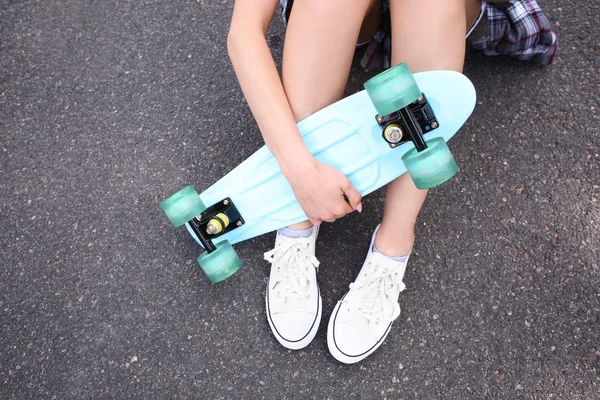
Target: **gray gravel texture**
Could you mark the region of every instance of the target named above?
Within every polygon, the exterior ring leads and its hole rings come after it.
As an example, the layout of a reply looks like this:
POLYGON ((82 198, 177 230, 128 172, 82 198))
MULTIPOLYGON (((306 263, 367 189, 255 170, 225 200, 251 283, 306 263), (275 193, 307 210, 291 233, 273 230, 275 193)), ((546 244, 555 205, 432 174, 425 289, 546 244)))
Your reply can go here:
MULTIPOLYGON (((358 365, 341 365, 328 354, 325 329, 331 310, 359 271, 372 231, 382 215, 382 190, 364 199, 364 212, 323 227, 317 250, 321 264, 320 280, 325 315, 315 341, 303 351, 291 352, 280 346, 271 334, 265 316, 263 296, 268 269, 261 257, 273 245, 273 233, 236 245, 246 266, 225 283, 212 286, 195 263, 200 250, 183 229, 173 230, 157 205, 162 199, 189 183, 204 189, 260 147, 263 143, 231 69, 225 45, 233 1, 186 0, 90 1, 65 0, 23 1, 0 0, 0 126, 1 132, 0 227, 0 399, 154 398, 264 399, 600 399, 600 239, 599 38, 597 24, 600 17, 598 2, 545 0, 540 2, 561 39, 555 64, 545 69, 505 58, 486 58, 469 49, 465 71, 479 91, 476 112, 450 146, 462 171, 454 180, 432 191, 418 220, 418 238, 405 279, 407 287, 400 300, 403 312, 382 348, 358 365)), ((281 56, 284 29, 278 16, 268 36, 276 58, 281 56)), ((367 77, 355 62, 346 93, 356 92, 367 77)))

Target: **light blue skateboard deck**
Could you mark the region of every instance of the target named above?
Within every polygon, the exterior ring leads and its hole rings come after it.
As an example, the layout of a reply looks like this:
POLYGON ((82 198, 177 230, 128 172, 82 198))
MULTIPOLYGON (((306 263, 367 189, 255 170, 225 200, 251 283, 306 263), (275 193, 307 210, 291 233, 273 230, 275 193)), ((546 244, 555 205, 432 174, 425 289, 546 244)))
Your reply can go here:
MULTIPOLYGON (((401 159, 402 155, 415 146, 410 141, 392 149, 382 137, 382 129, 377 123, 375 117, 377 113, 367 93, 364 90, 339 101, 315 113, 297 124, 305 144, 319 162, 333 166, 346 175, 363 197, 405 173, 407 169, 401 159)), ((295 199, 292 189, 281 172, 277 161, 267 147, 265 145, 217 182, 200 194, 201 201, 208 207, 229 197, 235 205, 245 221, 244 225, 214 239, 214 244, 226 240, 233 244, 306 220, 306 215, 295 199)), ((431 106, 440 126, 436 129, 423 135, 426 141, 441 136, 446 142, 458 131, 472 113, 476 100, 475 90, 471 82, 462 74, 451 71, 431 71, 414 74, 415 80, 431 106)), ((201 246, 201 244, 187 222, 186 227, 201 246)))

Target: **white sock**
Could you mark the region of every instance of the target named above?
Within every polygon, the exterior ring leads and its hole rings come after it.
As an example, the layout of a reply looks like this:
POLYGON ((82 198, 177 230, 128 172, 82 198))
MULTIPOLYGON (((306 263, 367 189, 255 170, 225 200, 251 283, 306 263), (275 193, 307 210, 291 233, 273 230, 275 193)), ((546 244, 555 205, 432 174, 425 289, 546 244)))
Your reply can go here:
POLYGON ((383 253, 376 248, 376 246, 373 246, 373 252, 378 253, 384 256, 397 262, 401 262, 403 263, 407 262, 410 255, 410 251, 408 255, 396 257, 389 256, 383 253))
POLYGON ((277 234, 290 238, 307 238, 312 234, 314 226, 307 229, 299 230, 294 230, 287 228, 282 228, 277 231, 277 234))

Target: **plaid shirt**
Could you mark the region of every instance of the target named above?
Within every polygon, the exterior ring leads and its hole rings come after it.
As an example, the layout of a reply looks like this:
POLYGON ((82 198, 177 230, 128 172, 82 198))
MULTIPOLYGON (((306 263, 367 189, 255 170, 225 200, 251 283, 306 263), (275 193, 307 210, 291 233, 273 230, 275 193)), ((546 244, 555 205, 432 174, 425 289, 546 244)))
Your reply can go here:
MULTIPOLYGON (((535 0, 511 0, 505 3, 483 3, 482 12, 486 11, 488 20, 490 24, 490 38, 476 41, 473 46, 488 56, 505 55, 522 60, 534 62, 541 65, 551 64, 557 49, 557 38, 550 28, 549 22, 535 0)), ((369 43, 361 60, 361 66, 366 70, 372 70, 380 68, 389 68, 391 60, 391 38, 388 19, 389 19, 389 0, 382 0, 382 12, 384 16, 384 23, 369 43)), ((280 0, 284 22, 287 23, 292 8, 293 0, 280 0)))
POLYGON ((507 55, 522 60, 532 61, 541 65, 548 65, 552 63, 556 53, 558 41, 556 35, 550 28, 550 24, 535 0, 514 0, 507 3, 487 3, 487 15, 490 26, 490 38, 476 41, 473 46, 488 56, 507 55))

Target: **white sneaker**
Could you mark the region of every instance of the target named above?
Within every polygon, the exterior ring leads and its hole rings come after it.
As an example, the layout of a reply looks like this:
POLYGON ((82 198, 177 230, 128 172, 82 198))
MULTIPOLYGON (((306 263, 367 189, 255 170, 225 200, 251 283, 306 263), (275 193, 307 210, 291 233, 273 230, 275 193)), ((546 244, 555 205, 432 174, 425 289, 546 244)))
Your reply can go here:
POLYGON ((402 280, 405 272, 408 256, 403 263, 393 260, 379 253, 374 252, 374 242, 378 227, 373 236, 365 262, 354 283, 350 284, 350 289, 336 305, 329 320, 327 338, 329 351, 338 361, 348 364, 359 362, 371 354, 382 344, 389 332, 393 322, 400 314, 400 308, 398 302, 399 294, 406 288, 402 280))
POLYGON ((314 227, 311 235, 307 238, 291 238, 278 234, 276 238, 275 248, 264 255, 265 259, 272 264, 266 294, 266 307, 268 322, 276 338, 284 347, 295 350, 304 348, 314 339, 320 323, 322 312, 322 301, 317 283, 316 274, 319 263, 315 256, 315 244, 319 227, 314 227))

